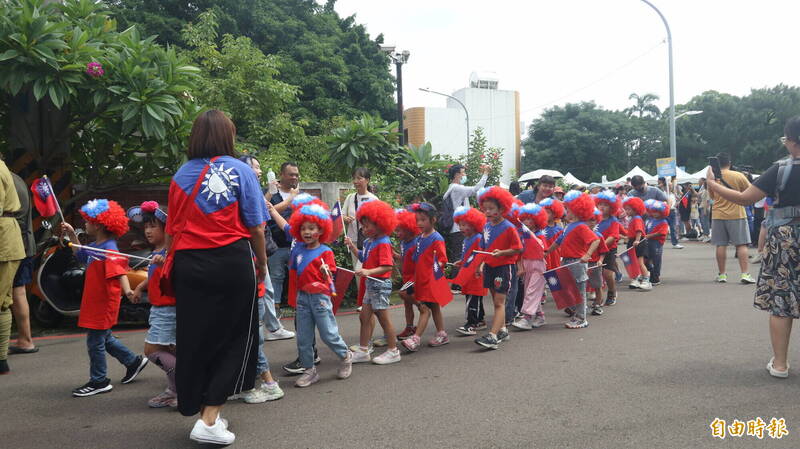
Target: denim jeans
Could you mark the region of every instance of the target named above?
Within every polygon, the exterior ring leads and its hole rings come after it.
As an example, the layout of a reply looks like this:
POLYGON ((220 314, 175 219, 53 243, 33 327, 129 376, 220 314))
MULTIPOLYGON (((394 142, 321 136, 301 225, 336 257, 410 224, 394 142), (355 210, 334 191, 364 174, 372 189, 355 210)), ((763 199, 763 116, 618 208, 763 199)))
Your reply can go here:
POLYGON ((91 381, 98 382, 105 380, 107 377, 106 351, 126 367, 135 362, 137 356, 113 335, 111 330, 99 330, 89 329, 87 335, 87 348, 90 360, 90 377, 91 381))
POLYGON ((275 304, 280 304, 282 301, 283 287, 289 271, 288 264, 290 256, 290 248, 278 248, 268 259, 268 270, 270 273, 274 294, 273 296, 275 304))
POLYGON ((663 249, 663 243, 655 240, 649 240, 647 248, 647 257, 650 263, 650 282, 659 282, 661 270, 663 249))
POLYGON ((262 313, 259 308, 259 317, 267 331, 271 332, 275 332, 283 327, 278 318, 276 313, 274 289, 270 275, 269 270, 266 272, 264 283, 266 292, 264 297, 265 309, 262 313))
POLYGON ((700 221, 702 229, 703 235, 708 236, 710 235, 710 220, 709 211, 702 207, 699 211, 700 217, 700 221))
MULTIPOLYGON (((259 347, 257 353, 257 362, 256 373, 258 377, 265 372, 269 371, 269 363, 264 351, 264 327, 259 326, 259 347)), ((263 320, 268 313, 268 303, 271 302, 269 295, 258 298, 257 304, 258 310, 258 316, 263 320)))
POLYGON ((516 302, 517 292, 519 288, 519 283, 516 264, 513 264, 512 275, 509 293, 506 297, 505 306, 505 320, 507 323, 512 321, 516 317, 517 311, 516 302))
POLYGON ((678 237, 678 230, 676 225, 678 218, 676 210, 672 208, 668 217, 668 223, 670 235, 670 239, 673 246, 678 245, 679 242, 678 237))
POLYGON ((302 367, 309 369, 313 368, 314 352, 315 328, 318 330, 320 337, 339 358, 344 359, 347 355, 348 350, 347 346, 339 333, 338 326, 334 316, 330 297, 323 294, 311 294, 299 290, 297 299, 296 316, 297 346, 302 367))

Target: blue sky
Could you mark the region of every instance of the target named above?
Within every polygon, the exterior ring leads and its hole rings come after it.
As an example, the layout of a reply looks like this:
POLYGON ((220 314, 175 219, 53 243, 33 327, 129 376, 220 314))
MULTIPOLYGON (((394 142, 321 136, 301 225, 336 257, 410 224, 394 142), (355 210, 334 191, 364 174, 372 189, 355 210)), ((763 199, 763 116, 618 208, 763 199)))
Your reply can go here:
MULTIPOLYGON (((404 107, 445 105, 443 98, 419 91, 420 86, 448 92, 466 86, 472 70, 495 71, 500 79, 500 89, 520 90, 523 120, 528 123, 550 105, 592 100, 607 108, 622 109, 629 106, 629 93, 657 93, 661 108, 668 106, 667 49, 665 28, 656 13, 639 0, 496 0, 492 1, 420 0, 337 0, 336 9, 343 16, 356 14, 357 22, 365 24, 371 35, 384 34, 386 42, 411 52, 410 62, 404 67, 404 107)), ((706 90, 716 90, 742 96, 754 88, 783 84, 800 85, 800 1, 653 0, 670 22, 674 43, 676 103, 680 104, 706 90)))

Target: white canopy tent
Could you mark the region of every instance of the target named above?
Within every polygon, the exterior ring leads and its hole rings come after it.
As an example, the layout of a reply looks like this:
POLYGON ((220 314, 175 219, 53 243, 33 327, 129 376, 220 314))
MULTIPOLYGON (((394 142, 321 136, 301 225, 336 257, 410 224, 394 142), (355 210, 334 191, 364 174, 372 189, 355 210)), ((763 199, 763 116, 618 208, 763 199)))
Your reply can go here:
POLYGON ((604 175, 601 184, 606 187, 612 187, 618 184, 626 184, 628 178, 631 178, 638 175, 643 177, 646 183, 651 184, 657 184, 657 176, 650 175, 638 166, 636 166, 624 175, 616 180, 608 181, 604 175))
POLYGON ((574 185, 579 185, 577 186, 585 187, 589 185, 589 184, 584 182, 580 180, 569 172, 565 175, 564 174, 563 180, 566 184, 571 186, 574 185))
POLYGON ((525 182, 533 180, 538 180, 543 176, 548 175, 554 178, 564 178, 564 175, 560 172, 556 170, 540 169, 530 172, 526 173, 519 177, 518 182, 525 182))

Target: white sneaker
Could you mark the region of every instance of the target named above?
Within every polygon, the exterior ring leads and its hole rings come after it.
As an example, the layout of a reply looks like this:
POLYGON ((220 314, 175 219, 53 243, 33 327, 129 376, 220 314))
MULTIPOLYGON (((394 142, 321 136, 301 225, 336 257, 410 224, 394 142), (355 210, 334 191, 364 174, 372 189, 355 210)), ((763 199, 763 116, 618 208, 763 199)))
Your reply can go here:
POLYGON ((235 442, 235 435, 227 429, 226 424, 219 416, 213 426, 208 426, 200 419, 197 420, 190 434, 190 439, 202 443, 206 443, 222 445, 229 445, 235 442))
POLYGON ((679 244, 675 244, 677 245, 672 245, 672 248, 675 249, 684 249, 684 246, 679 244))
POLYGON ((640 282, 639 289, 640 289, 644 291, 649 291, 653 289, 651 282, 648 280, 644 280, 640 282))
POLYGON ((592 291, 587 293, 587 300, 592 300, 596 299, 596 292, 592 291))
POLYGON ((513 327, 523 330, 529 330, 533 329, 533 320, 529 318, 523 316, 516 319, 512 324, 513 327))
POLYGON ((542 315, 538 315, 533 318, 532 326, 533 328, 537 328, 541 327, 546 324, 545 317, 542 315))
POLYGON ((637 278, 638 279, 633 279, 629 284, 629 288, 632 289, 637 289, 641 287, 641 283, 639 279, 637 278))
POLYGON ((787 369, 784 371, 775 370, 773 366, 774 358, 773 356, 768 363, 766 367, 770 374, 774 377, 783 378, 787 378, 789 374, 789 366, 787 362, 787 369))
POLYGON ((373 364, 383 365, 390 364, 400 362, 401 356, 399 349, 395 348, 394 350, 388 350, 371 360, 373 364))
POLYGON ((278 340, 291 339, 295 337, 295 332, 290 331, 284 328, 280 328, 274 332, 268 332, 265 336, 265 341, 273 341, 278 340))
POLYGON ((353 355, 352 359, 352 363, 365 363, 371 361, 371 357, 369 352, 359 347, 355 351, 351 351, 353 355))
MULTIPOLYGON (((354 352, 362 351, 362 350, 359 344, 354 344, 348 347, 348 349, 352 352, 356 353, 354 352)), ((366 352, 371 355, 374 351, 374 347, 371 341, 366 352)))
POLYGON ((252 404, 257 404, 277 400, 283 397, 284 393, 277 383, 270 389, 265 382, 260 387, 244 392, 241 395, 245 403, 252 404))

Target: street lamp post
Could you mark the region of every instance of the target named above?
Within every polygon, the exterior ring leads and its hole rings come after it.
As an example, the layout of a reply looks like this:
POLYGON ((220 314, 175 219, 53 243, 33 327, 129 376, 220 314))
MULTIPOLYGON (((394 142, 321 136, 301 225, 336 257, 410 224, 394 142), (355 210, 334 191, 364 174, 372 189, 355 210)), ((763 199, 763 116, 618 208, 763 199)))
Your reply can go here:
POLYGON ((466 127, 466 151, 468 157, 469 155, 469 143, 470 139, 469 120, 469 116, 468 111, 464 103, 457 98, 451 95, 436 91, 434 91, 428 88, 419 88, 419 90, 426 92, 435 94, 447 97, 456 101, 463 109, 465 113, 466 127))
POLYGON ((670 104, 669 108, 670 112, 670 157, 674 159, 677 164, 676 153, 676 136, 674 94, 673 67, 673 62, 672 39, 670 27, 664 15, 659 11, 657 7, 647 0, 640 0, 652 8, 659 15, 665 26, 667 34, 669 66, 669 96, 670 104))
POLYGON ((701 110, 688 110, 690 111, 685 111, 675 116, 675 120, 684 116, 688 116, 695 115, 703 113, 703 111, 701 110))
POLYGON ((404 113, 403 107, 402 86, 402 65, 408 62, 411 53, 407 50, 400 52, 395 52, 395 47, 381 47, 387 54, 394 63, 396 67, 397 85, 397 106, 398 116, 399 140, 400 147, 405 145, 405 138, 403 117, 404 113))

